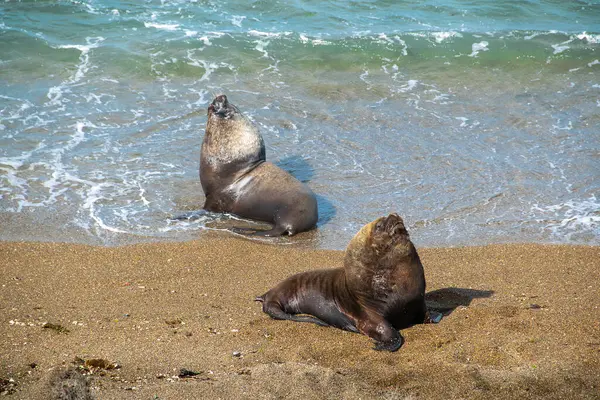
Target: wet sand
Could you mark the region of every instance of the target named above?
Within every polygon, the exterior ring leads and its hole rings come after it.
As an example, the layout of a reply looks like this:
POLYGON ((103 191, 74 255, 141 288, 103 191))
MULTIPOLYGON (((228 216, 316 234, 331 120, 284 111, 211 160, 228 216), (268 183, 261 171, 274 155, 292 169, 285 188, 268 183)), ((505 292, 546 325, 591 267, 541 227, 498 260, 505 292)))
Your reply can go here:
POLYGON ((0 389, 14 399, 48 399, 51 377, 75 362, 100 358, 119 365, 112 369, 88 367, 92 395, 98 399, 298 398, 363 399, 511 398, 600 398, 600 247, 532 245, 497 245, 481 247, 420 249, 428 285, 428 305, 447 311, 440 324, 420 325, 401 331, 407 341, 397 353, 376 352, 366 336, 314 325, 270 320, 253 300, 282 279, 298 271, 341 265, 343 252, 299 249, 215 235, 197 241, 182 243, 145 244, 113 248, 53 243, 0 242, 0 389), (179 377, 182 368, 199 374, 191 377, 179 377))

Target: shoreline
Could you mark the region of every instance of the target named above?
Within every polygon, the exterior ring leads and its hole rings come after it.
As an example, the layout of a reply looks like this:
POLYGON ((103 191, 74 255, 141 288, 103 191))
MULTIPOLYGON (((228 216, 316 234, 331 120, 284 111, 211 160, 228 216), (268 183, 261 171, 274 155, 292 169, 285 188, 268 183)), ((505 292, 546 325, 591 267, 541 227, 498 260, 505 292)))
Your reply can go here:
POLYGON ((597 295, 600 279, 600 246, 548 244, 499 244, 483 246, 418 249, 425 268, 428 306, 449 309, 439 324, 417 325, 401 331, 407 342, 397 353, 377 353, 366 336, 313 325, 271 320, 252 300, 286 277, 304 270, 341 266, 343 251, 310 249, 262 243, 216 234, 192 241, 133 244, 113 247, 45 242, 0 242, 0 336, 0 382, 13 380, 14 386, 1 388, 11 392, 10 399, 46 399, 52 372, 63 369, 77 358, 84 360, 103 359, 121 366, 116 369, 92 368, 91 389, 96 398, 132 399, 213 397, 312 398, 446 398, 597 398, 600 382, 600 301, 597 295), (180 377, 181 369, 198 372, 196 376, 180 377), (43 328, 44 322, 66 330, 43 328))

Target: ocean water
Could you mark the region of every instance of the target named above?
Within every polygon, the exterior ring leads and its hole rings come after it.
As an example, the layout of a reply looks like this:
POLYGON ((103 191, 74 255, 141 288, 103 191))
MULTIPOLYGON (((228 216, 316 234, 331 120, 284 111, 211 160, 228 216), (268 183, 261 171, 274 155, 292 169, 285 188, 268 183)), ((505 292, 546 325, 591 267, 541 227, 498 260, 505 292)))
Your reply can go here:
POLYGON ((223 93, 255 122, 265 139, 268 158, 307 183, 319 197, 320 219, 317 231, 270 242, 340 250, 363 224, 392 211, 403 216, 417 246, 456 246, 514 242, 600 244, 600 1, 383 1, 272 1, 97 1, 7 1, 0 3, 0 240, 60 241, 112 245, 144 241, 188 240, 244 222, 231 215, 208 214, 190 221, 171 221, 173 216, 200 210, 204 200, 198 176, 200 147, 205 127, 207 106, 215 94, 223 93))

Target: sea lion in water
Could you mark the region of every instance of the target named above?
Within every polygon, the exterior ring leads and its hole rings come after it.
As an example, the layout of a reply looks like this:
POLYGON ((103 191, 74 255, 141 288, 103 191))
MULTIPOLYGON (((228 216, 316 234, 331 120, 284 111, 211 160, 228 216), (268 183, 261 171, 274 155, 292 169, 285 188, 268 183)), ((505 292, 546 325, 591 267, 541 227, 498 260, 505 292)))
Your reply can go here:
POLYGON ((263 311, 275 319, 315 323, 322 326, 331 326, 350 331, 363 333, 375 340, 375 350, 397 351, 404 341, 398 330, 419 323, 439 321, 441 314, 430 320, 425 301, 425 280, 423 266, 401 218, 395 213, 366 224, 353 238, 346 249, 343 267, 305 272, 291 276, 255 300, 262 302, 263 311))
POLYGON ((218 95, 208 107, 208 117, 205 134, 201 149, 200 170, 200 180, 206 199, 203 208, 207 211, 232 213, 242 217, 272 223, 272 229, 263 231, 237 228, 233 231, 263 236, 291 235, 308 230, 316 226, 318 215, 316 198, 312 190, 285 171, 273 164, 265 161, 265 147, 262 137, 255 126, 223 95, 218 95))

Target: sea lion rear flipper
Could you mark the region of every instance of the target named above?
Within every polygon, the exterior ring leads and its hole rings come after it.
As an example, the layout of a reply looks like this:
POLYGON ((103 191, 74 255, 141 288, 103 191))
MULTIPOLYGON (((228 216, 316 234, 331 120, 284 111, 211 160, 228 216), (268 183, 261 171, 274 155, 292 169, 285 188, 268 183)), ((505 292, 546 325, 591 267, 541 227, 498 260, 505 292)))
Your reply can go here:
POLYGON ((235 227, 231 229, 232 232, 244 235, 251 236, 274 237, 283 235, 288 229, 284 227, 280 226, 275 226, 274 228, 267 230, 260 230, 249 228, 235 227))
POLYGON ((309 322, 314 323, 320 326, 329 327, 330 325, 323 321, 315 317, 306 315, 299 315, 291 314, 287 313, 280 308, 278 304, 271 302, 263 303, 263 311, 267 314, 272 318, 278 320, 288 320, 296 322, 309 322))

